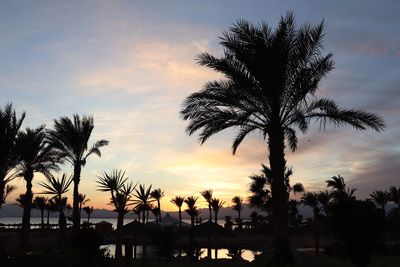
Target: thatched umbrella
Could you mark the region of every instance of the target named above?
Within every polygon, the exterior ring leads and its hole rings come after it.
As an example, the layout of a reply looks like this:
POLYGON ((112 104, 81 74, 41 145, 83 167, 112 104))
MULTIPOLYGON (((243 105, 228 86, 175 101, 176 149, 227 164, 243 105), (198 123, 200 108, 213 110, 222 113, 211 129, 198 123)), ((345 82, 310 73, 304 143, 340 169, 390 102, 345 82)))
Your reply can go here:
MULTIPOLYGON (((193 232, 193 236, 204 237, 208 238, 207 239, 207 255, 210 259, 211 257, 211 238, 224 238, 233 236, 233 233, 227 230, 222 226, 217 224, 210 221, 206 222, 201 224, 194 227, 193 232)), ((215 256, 217 259, 217 249, 215 252, 215 256)))
MULTIPOLYGON (((150 228, 148 225, 141 223, 137 221, 133 221, 129 223, 124 225, 121 230, 122 239, 125 244, 125 257, 130 258, 136 258, 137 253, 136 252, 137 238, 144 238, 148 237, 148 230, 149 232, 150 228), (132 253, 132 249, 133 251, 133 256, 132 253)), ((143 258, 145 257, 146 249, 145 241, 143 241, 143 258)))

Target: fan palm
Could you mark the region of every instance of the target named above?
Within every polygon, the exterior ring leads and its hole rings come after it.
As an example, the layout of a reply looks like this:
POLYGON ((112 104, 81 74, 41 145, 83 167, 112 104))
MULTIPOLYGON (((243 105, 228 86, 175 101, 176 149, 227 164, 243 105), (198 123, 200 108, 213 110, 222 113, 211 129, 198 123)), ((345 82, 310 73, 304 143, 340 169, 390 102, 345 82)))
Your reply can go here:
POLYGON ((182 213, 181 209, 185 199, 184 197, 176 196, 174 197, 176 198, 171 199, 171 203, 175 204, 178 208, 179 220, 179 228, 182 229, 182 213))
POLYGON ((211 201, 211 205, 213 212, 214 210, 215 221, 216 225, 218 222, 218 213, 219 211, 223 206, 225 202, 220 200, 216 198, 213 198, 211 201))
POLYGON ((200 193, 206 201, 208 205, 209 213, 209 221, 212 221, 212 209, 211 205, 213 190, 209 189, 210 190, 205 190, 201 192, 200 193))
POLYGON ((196 204, 198 197, 190 196, 186 198, 185 197, 184 201, 187 206, 187 209, 185 210, 190 217, 191 219, 191 226, 193 229, 194 225, 195 219, 196 218, 198 214, 198 210, 196 204))
POLYGON ((103 172, 103 176, 99 176, 97 182, 99 185, 99 191, 106 192, 110 192, 111 196, 110 204, 114 206, 114 211, 116 211, 118 215, 117 223, 116 240, 116 247, 115 256, 119 261, 122 257, 122 251, 121 230, 123 226, 124 216, 129 211, 128 207, 133 204, 132 198, 132 194, 135 189, 136 185, 133 186, 132 183, 128 182, 128 177, 125 177, 125 171, 123 172, 120 170, 114 170, 110 173, 103 172))
POLYGON ((370 195, 372 199, 378 208, 380 208, 384 213, 385 211, 385 207, 387 203, 389 200, 389 194, 387 191, 375 190, 370 195))
POLYGON ((40 210, 41 214, 41 226, 43 229, 44 225, 44 211, 46 208, 47 203, 48 199, 44 197, 38 196, 34 199, 33 203, 33 207, 39 210, 40 210))
POLYGON ((5 202, 6 198, 11 192, 15 190, 15 186, 7 185, 15 177, 11 172, 17 164, 17 160, 15 150, 16 139, 21 126, 23 121, 25 117, 24 111, 21 116, 17 119, 16 113, 11 103, 0 108, 0 208, 5 202))
POLYGON ((143 223, 145 223, 146 215, 150 210, 151 203, 155 200, 151 198, 151 192, 152 186, 150 185, 146 190, 145 185, 139 184, 139 189, 135 189, 135 191, 134 196, 138 199, 133 200, 133 203, 140 206, 142 210, 142 217, 143 223))
POLYGON ((160 189, 154 189, 151 193, 151 197, 157 201, 158 215, 158 221, 161 222, 161 213, 160 202, 161 198, 165 196, 164 191, 163 191, 160 189))
POLYGON ((16 168, 16 175, 23 178, 26 183, 26 205, 24 209, 22 221, 22 232, 21 246, 27 246, 29 239, 29 235, 31 211, 32 200, 33 196, 32 189, 32 182, 35 173, 41 173, 48 177, 51 171, 59 169, 58 166, 59 159, 50 146, 45 142, 46 136, 45 126, 41 126, 35 129, 26 128, 26 130, 18 133, 16 144, 16 150, 18 161, 16 168))
POLYGON ((82 167, 84 167, 89 156, 95 154, 100 157, 101 155, 100 148, 109 144, 107 140, 96 141, 92 147, 88 148, 88 143, 94 127, 94 120, 92 116, 83 116, 82 118, 78 115, 74 115, 72 120, 67 117, 62 117, 58 120, 54 120, 54 129, 49 132, 49 141, 52 147, 57 151, 59 155, 73 166, 73 179, 74 183, 73 196, 73 227, 75 230, 79 229, 80 222, 79 199, 79 185, 82 167))
POLYGON ((331 99, 317 98, 315 94, 321 81, 333 67, 332 54, 322 55, 322 44, 324 33, 324 22, 314 27, 309 24, 296 28, 293 14, 289 13, 286 17, 282 17, 276 30, 264 23, 255 26, 244 20, 240 20, 221 36, 221 44, 224 48, 224 55, 218 58, 207 53, 201 54, 198 58, 198 63, 225 75, 225 80, 208 82, 200 92, 194 93, 185 100, 181 113, 183 119, 190 121, 186 131, 190 135, 198 131, 202 144, 211 136, 232 126, 239 130, 232 145, 233 155, 244 138, 251 132, 258 131, 267 141, 269 152, 269 162, 274 180, 272 186, 272 206, 274 215, 275 257, 284 261, 292 259, 290 248, 287 223, 288 219, 288 204, 284 180, 285 166, 285 148, 287 144, 293 152, 297 149, 296 128, 303 132, 307 131, 312 121, 319 121, 323 130, 328 122, 338 126, 349 124, 358 130, 370 128, 380 132, 385 126, 383 120, 374 114, 358 110, 341 108, 331 99))
POLYGON ((65 210, 67 207, 67 198, 62 196, 63 194, 67 193, 72 182, 72 176, 68 177, 65 173, 60 178, 56 178, 52 175, 46 177, 47 181, 38 184, 46 190, 40 193, 43 194, 48 194, 53 196, 49 199, 53 201, 56 206, 59 213, 59 226, 61 231, 65 231, 67 226, 66 221, 65 210))
POLYGON ((396 186, 391 186, 389 190, 389 193, 390 201, 394 202, 398 207, 400 210, 400 187, 398 188, 394 187, 396 186))

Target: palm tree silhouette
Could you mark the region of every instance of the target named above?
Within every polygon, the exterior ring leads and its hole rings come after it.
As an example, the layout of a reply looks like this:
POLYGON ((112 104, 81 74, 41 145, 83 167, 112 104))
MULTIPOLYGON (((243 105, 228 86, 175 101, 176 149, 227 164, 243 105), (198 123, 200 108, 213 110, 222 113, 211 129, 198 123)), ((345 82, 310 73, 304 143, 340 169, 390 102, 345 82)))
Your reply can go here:
POLYGON ((156 222, 156 225, 160 224, 159 223, 159 219, 160 211, 158 207, 151 204, 149 208, 151 212, 155 218, 156 222))
POLYGON ((241 218, 241 211, 242 211, 244 207, 243 202, 243 198, 239 196, 234 196, 232 199, 232 201, 234 205, 232 209, 237 212, 238 212, 238 219, 240 222, 241 218))
POLYGON ((387 203, 389 200, 389 194, 387 191, 375 190, 370 195, 370 196, 378 208, 380 208, 385 214, 385 207, 387 203))
POLYGON ((47 181, 38 184, 46 190, 40 194, 48 194, 53 196, 49 199, 54 202, 53 205, 57 206, 57 210, 59 213, 59 218, 58 222, 59 222, 60 231, 65 232, 67 225, 65 213, 65 209, 67 208, 67 197, 63 197, 62 195, 68 192, 71 184, 73 180, 71 176, 69 178, 66 174, 62 174, 61 178, 56 178, 51 175, 46 177, 47 181))
POLYGON ((225 202, 220 200, 216 198, 213 198, 211 201, 211 205, 213 212, 214 210, 215 222, 217 225, 218 221, 218 213, 221 207, 222 209, 223 205, 225 202))
POLYGON ((51 147, 47 145, 45 141, 46 137, 45 126, 41 126, 35 129, 26 128, 26 130, 18 133, 16 144, 16 151, 18 160, 18 164, 16 167, 16 175, 23 178, 26 183, 26 190, 25 194, 26 200, 26 204, 24 207, 22 222, 22 232, 21 245, 24 249, 28 246, 29 238, 30 222, 32 202, 33 195, 32 188, 32 182, 35 173, 41 173, 48 177, 51 171, 60 169, 57 167, 58 159, 51 147))
POLYGON ((151 197, 157 201, 158 215, 158 221, 161 222, 161 212, 160 203, 160 199, 165 196, 164 191, 163 191, 160 189, 154 189, 151 193, 151 197))
POLYGON ((338 126, 349 124, 358 130, 371 128, 377 131, 383 130, 385 125, 382 119, 376 115, 358 110, 340 108, 333 100, 322 98, 318 99, 315 94, 320 82, 333 67, 332 54, 322 55, 322 44, 324 33, 324 22, 314 27, 309 24, 296 28, 292 12, 281 18, 275 31, 265 23, 255 26, 244 20, 239 21, 231 27, 229 31, 224 32, 220 42, 224 49, 224 55, 219 58, 206 53, 199 54, 198 64, 210 68, 224 75, 225 80, 208 82, 202 90, 189 96, 185 101, 181 111, 182 119, 190 121, 186 131, 190 135, 199 131, 200 142, 204 143, 210 136, 231 127, 239 129, 232 146, 233 155, 246 136, 251 132, 258 131, 267 140, 269 151, 269 161, 274 180, 272 186, 273 195, 272 206, 274 216, 275 240, 275 258, 290 262, 293 258, 290 249, 288 226, 288 205, 284 175, 286 166, 285 153, 286 144, 294 152, 297 148, 296 128, 303 132, 307 131, 312 121, 319 121, 323 130, 328 122, 338 126))
POLYGON ((15 153, 15 149, 16 139, 21 126, 23 121, 25 117, 25 113, 24 111, 18 119, 16 113, 11 103, 0 108, 0 208, 5 202, 7 197, 10 193, 16 189, 16 187, 8 184, 10 181, 16 177, 12 172, 17 164, 17 154, 15 153))
POLYGON ((198 199, 198 197, 190 196, 185 199, 184 200, 185 204, 187 205, 187 209, 185 210, 190 217, 191 219, 191 226, 193 229, 194 225, 195 219, 198 215, 198 211, 197 208, 196 203, 198 199))
POLYGON ((129 212, 128 206, 133 205, 132 194, 135 189, 136 185, 134 185, 128 181, 128 177, 125 177, 125 171, 123 172, 120 170, 114 170, 110 173, 104 172, 102 176, 98 176, 97 182, 99 185, 99 191, 106 192, 110 192, 111 196, 110 204, 114 206, 114 211, 116 211, 118 215, 117 223, 116 240, 116 245, 115 256, 118 261, 122 258, 122 249, 121 232, 123 225, 124 215, 129 212))
POLYGON ((211 205, 213 190, 209 189, 210 190, 205 190, 201 192, 200 193, 206 201, 208 205, 209 213, 209 221, 212 221, 212 209, 211 205))
POLYGON ((171 203, 175 204, 178 208, 179 220, 179 227, 181 231, 182 228, 182 216, 181 212, 182 213, 181 209, 185 199, 184 197, 176 196, 174 197, 176 198, 171 199, 171 203))
POLYGON ((313 224, 314 228, 315 244, 315 253, 317 257, 319 254, 319 216, 321 209, 322 204, 320 202, 321 195, 313 192, 308 192, 303 195, 301 199, 301 203, 302 205, 311 207, 313 210, 313 224))
POLYGON ((86 197, 86 194, 79 193, 78 195, 78 199, 79 213, 81 214, 82 209, 83 205, 86 205, 88 201, 89 202, 91 200, 86 197))
POLYGON ((143 223, 148 222, 148 214, 150 210, 151 204, 155 200, 151 198, 151 193, 152 185, 151 185, 146 189, 144 184, 139 184, 139 189, 135 189, 135 191, 134 196, 138 199, 132 200, 135 205, 140 207, 142 211, 142 217, 143 223))
POLYGON ((389 197, 390 201, 394 202, 398 207, 400 210, 400 187, 398 188, 394 187, 396 186, 391 186, 389 190, 389 197))
POLYGON ((333 176, 330 180, 326 180, 327 185, 328 189, 330 187, 332 188, 331 197, 335 202, 348 199, 353 199, 354 201, 355 197, 354 194, 356 190, 355 188, 347 188, 343 177, 339 175, 337 177, 333 176))
POLYGON ((33 203, 33 207, 39 210, 40 210, 41 214, 41 228, 45 227, 44 226, 44 211, 45 211, 48 199, 44 197, 38 196, 34 199, 33 203))
POLYGON ((87 206, 83 207, 83 209, 87 215, 87 221, 88 225, 90 223, 90 219, 91 215, 94 211, 94 208, 91 206, 87 206))
POLYGON ((74 183, 73 198, 73 230, 79 230, 80 223, 79 196, 79 185, 81 173, 81 169, 85 166, 87 159, 90 155, 95 154, 100 157, 101 155, 100 148, 104 146, 108 145, 108 141, 104 140, 97 141, 89 150, 88 147, 88 143, 94 127, 94 120, 92 116, 82 116, 82 119, 78 114, 74 115, 72 120, 67 117, 62 117, 58 120, 54 120, 54 130, 49 131, 48 138, 51 145, 58 153, 59 155, 73 166, 73 179, 74 183))

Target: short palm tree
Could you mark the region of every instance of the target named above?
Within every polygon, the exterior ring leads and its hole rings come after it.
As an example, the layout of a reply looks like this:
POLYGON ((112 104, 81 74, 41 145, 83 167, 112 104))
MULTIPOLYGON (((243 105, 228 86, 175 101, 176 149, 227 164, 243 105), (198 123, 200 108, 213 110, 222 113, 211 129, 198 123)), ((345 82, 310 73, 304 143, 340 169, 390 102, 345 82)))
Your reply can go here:
POLYGON ((205 190, 199 193, 203 196, 203 197, 207 203, 208 204, 209 214, 209 221, 212 221, 212 209, 211 205, 213 190, 209 189, 210 190, 205 190))
POLYGON ((154 189, 151 193, 151 197, 157 201, 158 215, 158 221, 161 222, 161 211, 160 202, 161 198, 165 196, 164 191, 163 191, 160 189, 154 189))
POLYGON ((380 208, 384 213, 385 211, 385 206, 386 206, 390 196, 388 192, 387 191, 375 190, 370 195, 370 196, 378 208, 380 208))
POLYGON ((135 195, 136 199, 132 200, 134 204, 140 206, 142 210, 142 218, 144 224, 147 216, 147 221, 148 219, 148 213, 150 210, 151 204, 154 200, 151 196, 151 192, 152 187, 151 185, 146 189, 144 184, 139 184, 139 189, 135 189, 134 197, 135 195))
POLYGON ((45 142, 46 136, 45 126, 41 126, 35 129, 26 128, 26 131, 19 132, 16 142, 16 151, 18 160, 18 164, 16 167, 16 175, 23 178, 26 183, 26 205, 24 209, 22 221, 22 235, 21 244, 23 247, 27 246, 29 239, 29 235, 31 211, 32 200, 33 196, 32 187, 32 182, 35 173, 41 173, 48 177, 51 171, 60 169, 58 167, 59 158, 58 158, 50 146, 45 142))
POLYGON ((156 225, 160 224, 159 223, 159 213, 160 215, 158 207, 153 205, 150 205, 150 210, 153 215, 154 216, 156 221, 156 225))
POLYGON ((83 205, 85 205, 91 200, 87 198, 86 194, 79 193, 78 196, 78 203, 80 215, 82 210, 83 205))
POLYGON ((355 199, 354 194, 356 190, 355 188, 348 188, 345 183, 344 179, 342 176, 338 175, 339 176, 333 176, 330 180, 326 180, 327 186, 329 189, 330 187, 332 191, 331 194, 331 198, 335 201, 347 200, 348 199, 353 200, 355 199))
POLYGON ((52 147, 57 151, 58 155, 68 162, 73 166, 73 179, 74 183, 73 196, 73 226, 74 230, 78 230, 80 226, 79 197, 79 184, 81 177, 81 170, 85 165, 87 160, 90 155, 95 154, 100 157, 101 155, 100 148, 109 144, 107 140, 96 141, 92 147, 88 148, 90 136, 94 128, 94 120, 92 116, 85 116, 81 117, 78 115, 74 115, 72 120, 67 117, 62 117, 58 120, 54 120, 54 129, 48 132, 48 139, 52 147))
POLYGON ((65 232, 67 224, 66 221, 65 210, 67 207, 67 198, 62 196, 63 194, 67 193, 72 182, 72 176, 68 177, 65 173, 60 178, 56 178, 51 175, 46 177, 48 181, 44 182, 38 184, 46 190, 40 193, 43 194, 48 194, 53 196, 49 200, 53 200, 57 207, 57 211, 59 212, 59 218, 58 222, 59 222, 60 231, 65 232))
POLYGON ((233 204, 234 204, 232 208, 234 211, 238 212, 238 219, 240 222, 241 218, 241 211, 243 210, 244 206, 243 202, 243 198, 239 196, 234 196, 232 199, 233 204))
POLYGON ((17 155, 15 152, 16 139, 23 121, 25 117, 25 111, 18 119, 14 109, 11 103, 0 108, 0 208, 5 202, 6 198, 11 192, 15 190, 15 187, 7 184, 16 177, 13 175, 12 171, 17 164, 17 155))
POLYGON ((179 225, 180 231, 182 228, 182 213, 181 209, 185 199, 184 197, 176 196, 172 199, 171 198, 171 203, 175 204, 178 208, 179 220, 179 225))
POLYGON ((398 188, 394 187, 396 186, 391 186, 389 190, 389 193, 390 201, 394 202, 398 207, 400 210, 400 187, 398 188))
POLYGON ((237 22, 220 38, 225 54, 219 58, 204 52, 198 58, 198 63, 224 75, 224 80, 208 82, 201 91, 192 94, 184 101, 181 113, 182 119, 190 121, 186 133, 191 134, 200 131, 200 142, 204 143, 210 136, 231 127, 239 130, 232 145, 233 154, 248 134, 256 131, 267 140, 269 152, 269 163, 274 179, 272 186, 273 195, 272 202, 275 233, 275 258, 285 261, 292 261, 288 228, 288 205, 284 175, 286 166, 285 153, 286 145, 294 152, 297 148, 296 128, 305 133, 313 121, 319 122, 323 130, 328 122, 337 126, 350 125, 359 130, 371 128, 377 131, 383 130, 385 125, 382 119, 376 115, 358 110, 341 108, 331 99, 319 98, 315 95, 321 81, 333 67, 332 53, 322 55, 322 43, 324 35, 324 23, 315 26, 307 25, 296 27, 293 14, 289 13, 285 17, 281 17, 278 26, 275 30, 265 23, 255 25, 243 20, 237 22))
POLYGON ((315 253, 317 257, 319 254, 319 215, 321 210, 320 195, 316 193, 312 192, 307 192, 302 196, 301 203, 302 205, 311 207, 313 210, 313 223, 314 227, 315 245, 315 253))
POLYGON ((184 201, 187 206, 187 209, 185 210, 190 217, 191 219, 191 225, 192 229, 194 227, 195 219, 196 218, 198 214, 198 210, 196 204, 198 197, 190 196, 186 198, 185 197, 184 201))
POLYGON ((223 206, 225 202, 220 200, 216 198, 213 198, 211 201, 211 205, 213 212, 214 210, 214 216, 215 222, 217 225, 218 221, 218 213, 219 211, 223 206))
POLYGON ((94 208, 91 206, 86 206, 84 207, 83 208, 83 209, 87 215, 87 223, 91 222, 90 221, 91 214, 94 212, 94 208))
POLYGON ((124 216, 129 211, 128 207, 133 204, 132 199, 132 194, 135 189, 136 185, 133 186, 132 183, 128 182, 128 177, 125 177, 125 171, 123 172, 120 170, 114 170, 110 173, 104 172, 102 176, 99 176, 97 182, 99 185, 99 191, 106 192, 110 192, 111 196, 110 204, 114 206, 114 211, 116 211, 118 215, 117 223, 116 240, 116 247, 115 256, 118 261, 122 258, 122 249, 121 230, 123 226, 124 216))
POLYGON ((33 202, 33 207, 39 210, 40 210, 41 214, 41 226, 43 229, 44 225, 44 211, 45 211, 48 199, 44 197, 40 196, 36 196, 33 202))

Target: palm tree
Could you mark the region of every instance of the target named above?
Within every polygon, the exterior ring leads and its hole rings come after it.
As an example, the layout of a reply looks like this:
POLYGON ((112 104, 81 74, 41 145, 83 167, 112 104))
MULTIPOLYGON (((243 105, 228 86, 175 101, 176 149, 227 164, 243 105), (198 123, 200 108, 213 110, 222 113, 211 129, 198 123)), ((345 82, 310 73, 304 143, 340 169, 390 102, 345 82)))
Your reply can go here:
POLYGON ((240 222, 241 218, 241 211, 242 211, 244 207, 243 202, 243 198, 239 196, 234 196, 232 199, 232 201, 234 205, 232 209, 237 212, 238 212, 238 219, 240 222))
POLYGON ((393 203, 397 204, 397 205, 400 210, 400 187, 398 188, 394 187, 396 186, 391 186, 389 190, 390 201, 395 202, 393 203))
POLYGON ((81 215, 81 211, 84 204, 85 205, 91 200, 87 198, 86 195, 86 194, 79 193, 78 196, 78 200, 79 212, 81 215))
POLYGON ((160 199, 165 196, 164 191, 163 191, 160 189, 154 189, 151 193, 151 197, 157 201, 158 215, 158 221, 161 222, 161 212, 160 203, 160 199))
POLYGON ((210 190, 205 190, 201 192, 200 193, 206 201, 208 203, 209 215, 209 221, 212 221, 212 214, 211 210, 212 210, 211 204, 212 198, 213 190, 209 189, 210 190))
POLYGON ((67 193, 72 182, 72 176, 68 177, 65 173, 60 178, 56 178, 51 175, 46 177, 48 182, 38 183, 46 190, 40 194, 48 194, 53 196, 49 199, 53 201, 56 206, 59 213, 59 218, 58 222, 59 222, 60 231, 65 232, 67 224, 66 221, 65 210, 67 207, 67 198, 62 196, 63 194, 67 193))
POLYGON ((215 221, 216 225, 218 222, 218 213, 221 207, 222 209, 223 205, 225 202, 220 200, 216 198, 213 198, 211 201, 211 205, 213 212, 214 210, 215 221))
POLYGON ((67 117, 62 117, 58 120, 54 120, 54 129, 49 132, 49 141, 59 155, 73 166, 73 179, 74 183, 73 198, 73 226, 74 230, 78 230, 80 225, 79 198, 79 185, 82 167, 84 167, 89 156, 95 154, 100 157, 101 155, 100 148, 109 144, 107 140, 102 140, 95 142, 93 146, 88 149, 88 144, 94 125, 94 120, 92 116, 84 116, 81 118, 78 114, 74 115, 72 120, 67 117))
POLYGON ((307 192, 309 193, 305 193, 302 197, 301 202, 302 205, 311 207, 313 210, 313 220, 315 240, 315 253, 317 257, 319 254, 319 216, 321 209, 321 205, 320 201, 321 195, 313 192, 307 192))
POLYGON ((184 197, 176 196, 174 197, 176 198, 171 199, 171 203, 175 204, 178 208, 179 220, 179 227, 181 231, 182 228, 182 218, 181 209, 185 199, 184 197))
POLYGON ((383 130, 385 125, 382 119, 376 115, 358 110, 340 108, 333 100, 322 98, 318 99, 315 94, 320 82, 333 67, 332 54, 322 55, 322 42, 324 34, 324 22, 314 27, 309 24, 296 28, 293 14, 289 13, 281 18, 276 31, 265 23, 255 26, 242 19, 232 26, 228 32, 223 33, 220 44, 224 47, 224 55, 219 58, 203 52, 198 58, 199 64, 210 68, 224 75, 225 80, 208 82, 200 92, 194 93, 185 100, 181 113, 183 119, 190 121, 186 131, 190 135, 198 131, 202 144, 211 136, 230 127, 239 129, 231 148, 234 154, 246 135, 257 130, 267 141, 269 152, 269 163, 274 179, 272 186, 273 195, 272 206, 274 215, 275 257, 284 261, 292 260, 288 232, 288 205, 284 175, 286 166, 285 149, 287 144, 293 152, 297 147, 296 128, 303 132, 307 131, 312 121, 319 121, 323 130, 328 122, 338 126, 350 125, 359 130, 371 128, 377 131, 383 130))
POLYGON ((338 175, 339 176, 333 176, 330 180, 326 180, 327 185, 328 189, 330 186, 332 189, 331 196, 334 202, 335 201, 350 200, 354 200, 355 198, 354 194, 356 190, 355 188, 348 188, 345 183, 344 179, 342 176, 338 175))
POLYGON ((191 219, 191 226, 193 229, 194 225, 195 219, 197 217, 198 213, 198 212, 197 208, 196 203, 198 199, 198 197, 190 196, 185 199, 184 200, 185 204, 187 205, 187 209, 185 210, 190 217, 191 219))
POLYGON ((147 222, 148 220, 148 213, 150 210, 151 202, 155 201, 153 200, 155 199, 151 199, 151 190, 152 186, 150 185, 146 191, 145 185, 140 184, 139 186, 139 190, 135 188, 135 191, 134 196, 138 199, 133 200, 133 203, 140 206, 142 210, 142 217, 143 223, 145 223, 146 217, 146 212, 147 214, 147 222))
POLYGON ((25 117, 25 112, 22 113, 21 117, 17 118, 16 113, 11 103, 0 108, 0 208, 5 202, 6 198, 10 193, 16 189, 14 186, 8 185, 9 182, 16 177, 16 176, 11 173, 17 164, 17 154, 15 153, 15 149, 16 139, 21 126, 23 121, 25 117))
POLYGON ((83 209, 87 215, 87 223, 91 222, 90 221, 91 214, 94 212, 94 208, 91 206, 86 206, 84 207, 83 208, 83 209))
POLYGON ((138 220, 140 223, 141 219, 141 215, 142 211, 140 206, 135 206, 132 210, 132 212, 136 214, 138 216, 138 220))
POLYGON ((123 226, 124 215, 129 211, 128 207, 133 204, 132 199, 132 194, 135 189, 136 185, 133 186, 132 183, 128 183, 128 177, 125 177, 125 171, 123 172, 120 170, 114 170, 110 173, 103 172, 103 176, 99 176, 97 182, 99 185, 99 191, 106 192, 110 192, 111 196, 110 204, 114 206, 114 211, 116 211, 118 215, 117 223, 116 240, 116 247, 115 256, 118 261, 122 258, 122 251, 121 230, 123 226))
POLYGON ((154 217, 155 217, 156 221, 156 225, 160 224, 159 223, 159 213, 160 215, 158 207, 155 206, 151 204, 150 206, 150 210, 154 217))
POLYGON ((41 226, 43 229, 44 225, 44 211, 46 208, 47 203, 48 199, 44 197, 38 196, 34 199, 33 203, 33 207, 39 210, 40 210, 41 214, 41 226))
POLYGON ((46 223, 48 228, 50 228, 50 213, 53 212, 58 212, 59 210, 59 208, 55 202, 54 199, 49 199, 47 205, 46 204, 47 216, 47 223, 46 223))
POLYGON ((378 208, 380 208, 385 214, 385 207, 387 203, 389 200, 390 195, 389 194, 387 191, 375 190, 370 195, 372 199, 378 208))
POLYGON ((35 173, 41 173, 49 177, 51 170, 58 170, 57 164, 59 161, 51 147, 47 145, 45 141, 46 137, 45 126, 41 126, 35 129, 26 128, 26 130, 18 133, 16 144, 16 151, 18 160, 18 164, 16 167, 16 175, 23 178, 26 183, 26 190, 25 194, 26 198, 26 205, 24 208, 22 222, 22 235, 21 244, 24 248, 28 245, 29 239, 30 222, 32 201, 33 196, 32 187, 32 182, 35 173))

